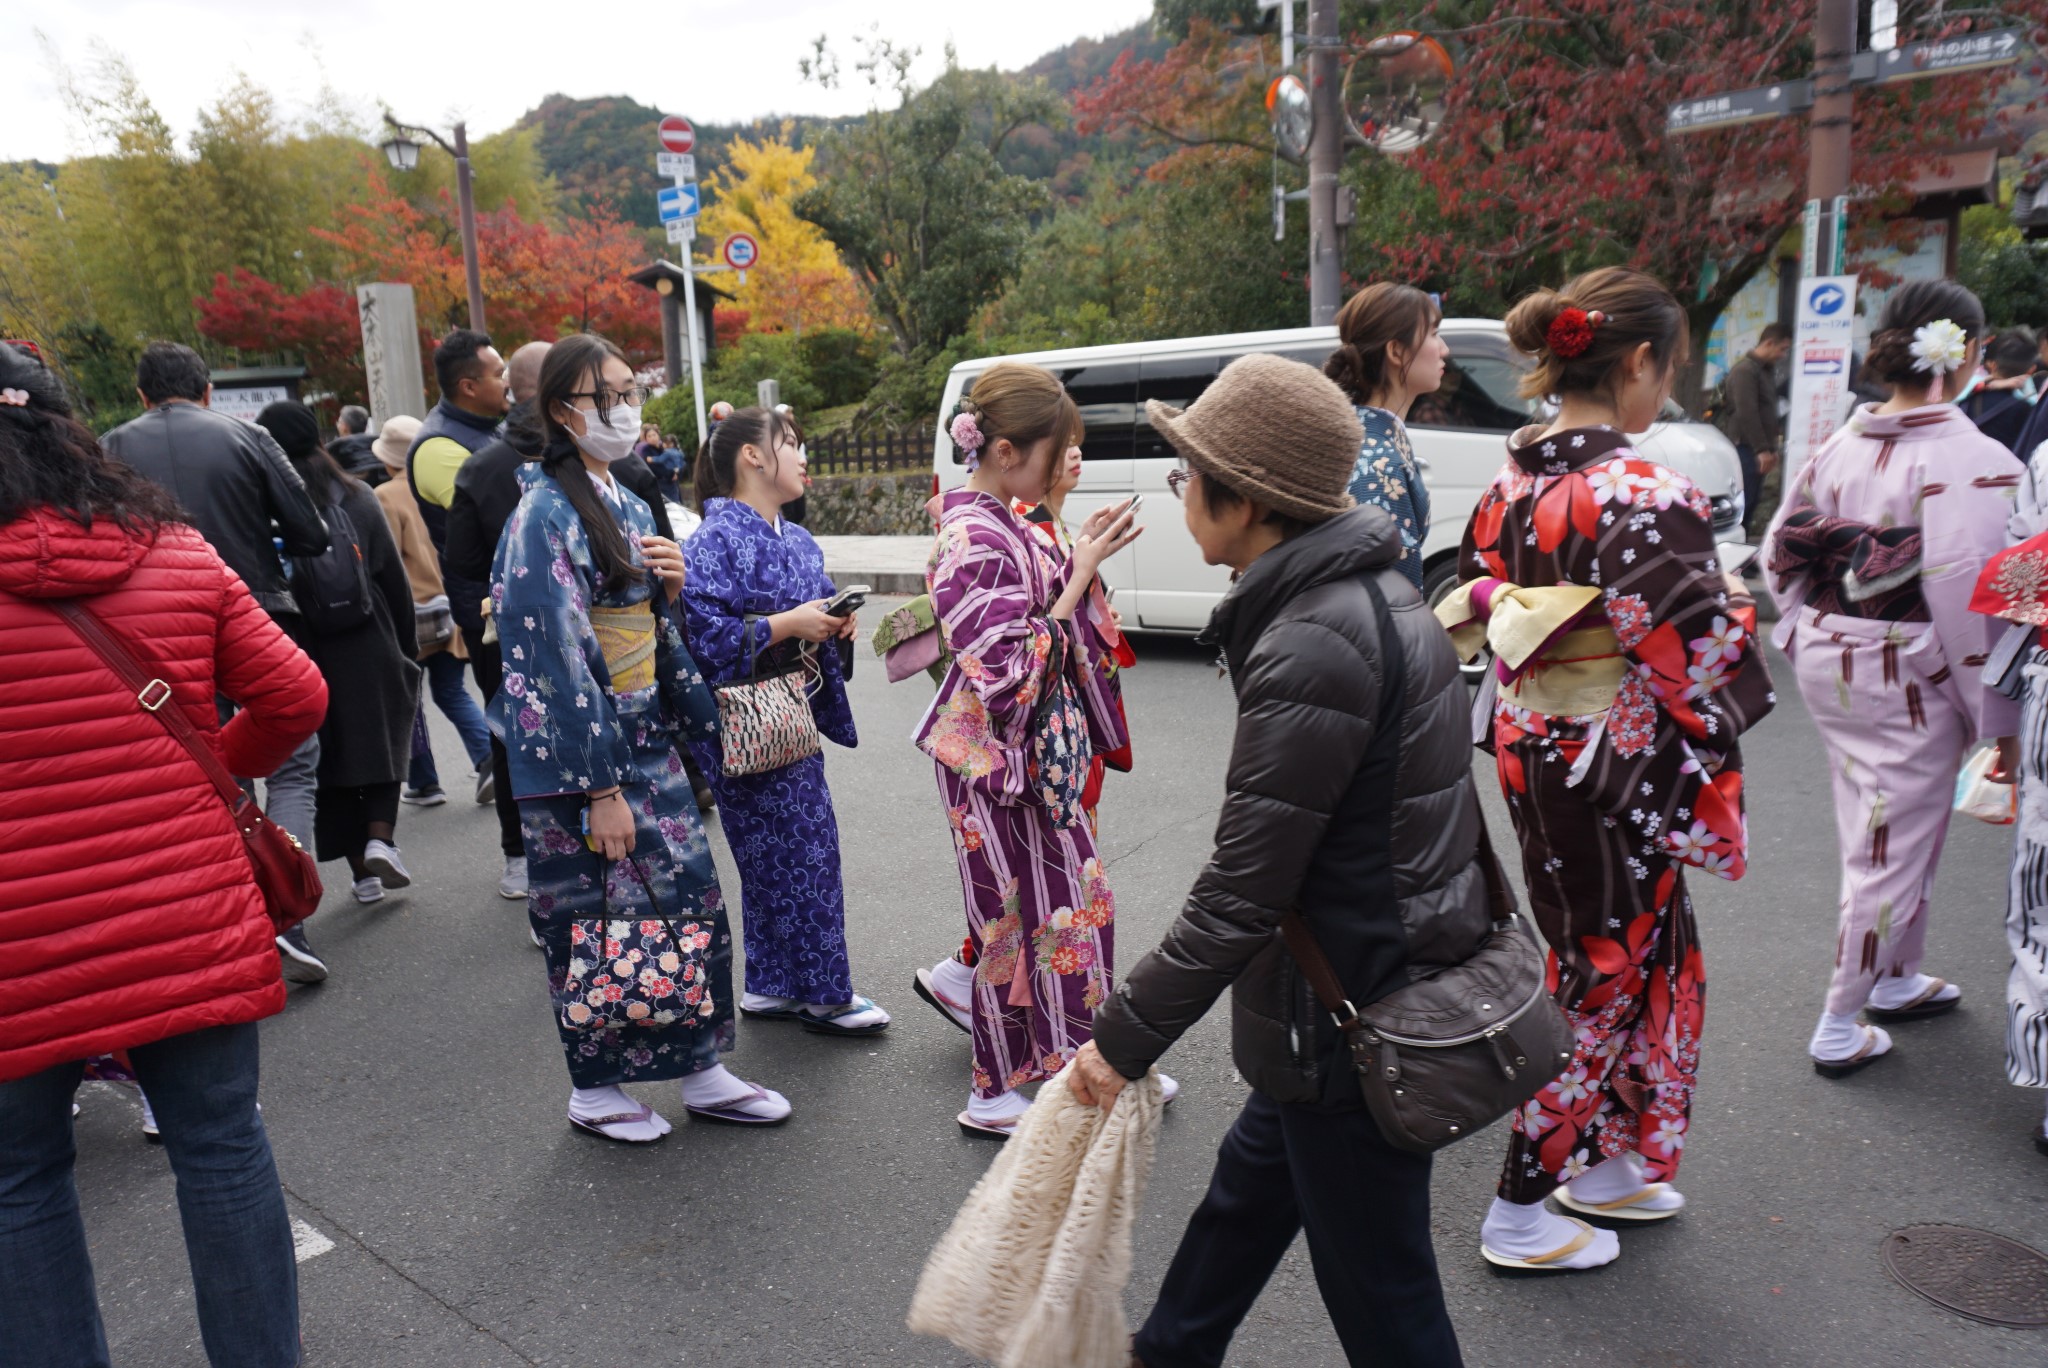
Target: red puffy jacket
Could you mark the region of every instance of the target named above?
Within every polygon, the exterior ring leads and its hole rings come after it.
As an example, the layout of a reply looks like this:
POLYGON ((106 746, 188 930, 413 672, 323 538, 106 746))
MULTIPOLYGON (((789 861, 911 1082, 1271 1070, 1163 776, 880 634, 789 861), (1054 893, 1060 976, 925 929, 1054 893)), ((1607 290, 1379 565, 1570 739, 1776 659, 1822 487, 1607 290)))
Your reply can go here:
POLYGON ((281 1010, 285 996, 270 924, 228 809, 196 763, 64 620, 38 600, 81 598, 174 689, 175 699, 238 775, 268 775, 317 729, 327 705, 322 677, 195 530, 179 524, 132 536, 106 517, 88 529, 46 508, 0 527, 0 1082, 64 1063, 208 1027, 252 1021, 281 1010), (217 722, 216 694, 243 707, 224 730, 217 722))

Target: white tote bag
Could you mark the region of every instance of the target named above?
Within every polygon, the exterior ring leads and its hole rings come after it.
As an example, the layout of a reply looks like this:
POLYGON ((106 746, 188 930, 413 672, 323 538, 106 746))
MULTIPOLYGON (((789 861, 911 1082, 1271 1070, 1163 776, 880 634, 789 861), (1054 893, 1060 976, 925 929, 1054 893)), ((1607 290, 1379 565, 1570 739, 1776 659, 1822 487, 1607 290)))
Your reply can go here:
POLYGON ((1131 1234, 1152 1160, 1162 1103, 1157 1071, 1125 1087, 1110 1113, 1077 1101, 1066 1084, 1071 1067, 1043 1085, 1039 1095, 930 1256, 917 1285, 907 1322, 913 1332, 941 1337, 1000 1368, 1127 1368, 1130 1334, 1121 1301, 1131 1268, 1131 1234))

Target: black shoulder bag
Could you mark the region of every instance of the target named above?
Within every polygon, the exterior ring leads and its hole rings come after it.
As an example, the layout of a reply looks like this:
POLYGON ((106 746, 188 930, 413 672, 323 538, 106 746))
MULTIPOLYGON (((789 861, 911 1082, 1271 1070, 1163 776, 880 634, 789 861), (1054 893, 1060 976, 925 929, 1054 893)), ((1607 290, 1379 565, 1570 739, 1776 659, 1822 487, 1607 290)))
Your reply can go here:
MULTIPOLYGON (((1545 950, 1518 913, 1480 811, 1479 820, 1478 859, 1487 888, 1495 927, 1473 956, 1359 1009, 1351 1003, 1307 921, 1294 909, 1282 916, 1281 929, 1290 953, 1342 1033, 1366 1103, 1379 1130, 1392 1146, 1427 1154, 1477 1131, 1523 1105, 1570 1064, 1574 1035, 1562 1010, 1547 991, 1545 950)), ((1381 727, 1400 727, 1405 703, 1405 659, 1384 594, 1370 577, 1365 578, 1386 657, 1389 703, 1382 708, 1381 727)))

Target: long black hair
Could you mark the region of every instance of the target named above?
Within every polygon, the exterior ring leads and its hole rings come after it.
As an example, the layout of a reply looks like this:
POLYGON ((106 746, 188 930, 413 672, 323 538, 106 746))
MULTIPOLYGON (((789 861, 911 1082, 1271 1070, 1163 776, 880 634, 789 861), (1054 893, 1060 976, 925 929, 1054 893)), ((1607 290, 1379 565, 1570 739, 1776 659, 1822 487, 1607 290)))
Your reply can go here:
POLYGON ((1968 339, 1980 339, 1986 331, 1986 314, 1976 294, 1951 279, 1915 280, 1896 289, 1886 301, 1866 354, 1864 374, 1894 388, 1929 386, 1940 377, 1920 368, 1912 349, 1916 331, 1922 326, 1946 319, 1959 327, 1968 339))
POLYGON ((161 524, 189 522, 167 491, 106 454, 91 431, 77 421, 59 378, 38 360, 12 345, 0 343, 0 390, 28 397, 25 404, 6 403, 0 395, 0 524, 12 522, 36 507, 50 507, 89 529, 95 516, 107 516, 126 531, 143 533, 161 524))
MULTIPOLYGON (((543 471, 556 480, 579 517, 605 592, 618 592, 641 574, 621 529, 586 474, 579 450, 557 411, 575 408, 575 397, 602 388, 605 361, 625 358, 618 347, 599 335, 579 332, 554 342, 542 363, 533 409, 546 442, 540 458, 543 471)), ((597 414, 606 417, 609 405, 600 398, 597 414)))
POLYGON ((711 425, 710 437, 701 445, 695 468, 693 491, 701 509, 710 498, 731 497, 736 481, 736 468, 739 455, 746 446, 753 445, 773 461, 776 445, 793 434, 801 441, 800 431, 788 417, 773 410, 751 406, 736 411, 723 420, 711 425))

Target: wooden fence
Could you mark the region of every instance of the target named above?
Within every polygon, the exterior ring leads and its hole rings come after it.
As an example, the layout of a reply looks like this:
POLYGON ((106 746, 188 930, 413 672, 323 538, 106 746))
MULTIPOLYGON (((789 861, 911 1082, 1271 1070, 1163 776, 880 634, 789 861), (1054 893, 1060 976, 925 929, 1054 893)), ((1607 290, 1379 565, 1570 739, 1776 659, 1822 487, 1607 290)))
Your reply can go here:
POLYGON ((806 446, 809 473, 816 476, 899 473, 930 470, 933 456, 934 430, 930 425, 896 432, 865 434, 838 432, 808 440, 806 446))

